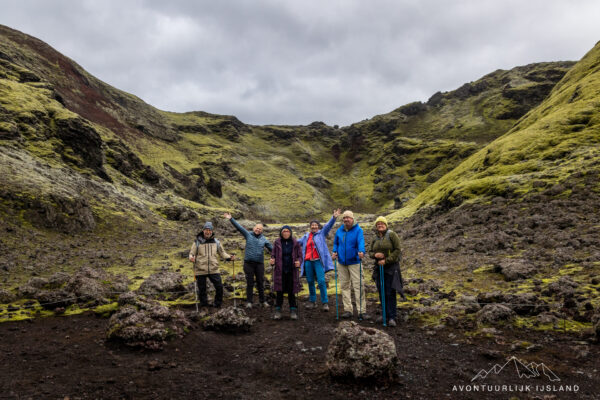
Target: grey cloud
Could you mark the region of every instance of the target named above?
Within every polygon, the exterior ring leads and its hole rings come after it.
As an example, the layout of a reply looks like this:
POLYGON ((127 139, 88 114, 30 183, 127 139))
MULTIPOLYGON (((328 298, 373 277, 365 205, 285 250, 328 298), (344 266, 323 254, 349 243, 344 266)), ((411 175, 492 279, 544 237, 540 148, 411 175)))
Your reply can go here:
POLYGON ((107 83, 136 95, 158 108, 175 111, 198 110, 233 115, 248 123, 263 124, 273 123, 304 124, 319 120, 332 124, 345 125, 389 111, 411 101, 425 100, 437 90, 450 90, 495 70, 534 62, 580 58, 598 39, 597 17, 600 7, 597 2, 527 1, 379 1, 296 2, 235 0, 231 1, 66 1, 9 0, 4 2, 0 22, 46 41, 107 83))

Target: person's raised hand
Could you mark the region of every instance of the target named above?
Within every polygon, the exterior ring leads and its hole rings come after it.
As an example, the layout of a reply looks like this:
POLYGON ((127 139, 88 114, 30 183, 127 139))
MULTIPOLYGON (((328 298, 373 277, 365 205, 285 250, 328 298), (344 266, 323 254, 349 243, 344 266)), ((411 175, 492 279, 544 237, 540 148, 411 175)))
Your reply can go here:
POLYGON ((223 214, 224 218, 225 218, 229 220, 233 217, 232 216, 229 212, 226 212, 223 214))
POLYGON ((336 218, 340 216, 341 214, 341 209, 337 208, 339 209, 334 210, 333 213, 334 218, 336 218))

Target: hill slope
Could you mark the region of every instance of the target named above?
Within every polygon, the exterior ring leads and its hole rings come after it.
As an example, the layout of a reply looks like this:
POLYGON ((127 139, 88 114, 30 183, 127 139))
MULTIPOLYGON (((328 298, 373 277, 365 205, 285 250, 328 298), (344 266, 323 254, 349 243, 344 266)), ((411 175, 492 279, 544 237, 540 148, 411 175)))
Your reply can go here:
POLYGON ((146 218, 186 219, 195 214, 214 215, 224 209, 232 209, 247 216, 268 219, 294 219, 320 215, 335 206, 349 207, 362 212, 376 212, 400 207, 480 148, 509 129, 521 115, 537 104, 571 66, 568 62, 535 64, 506 71, 497 71, 452 92, 435 94, 427 104, 413 103, 387 114, 340 129, 317 122, 307 126, 249 126, 233 117, 194 112, 180 114, 160 111, 138 99, 96 79, 75 63, 39 40, 6 27, 0 27, 0 141, 2 172, 19 171, 19 179, 3 181, 4 212, 11 215, 15 209, 25 221, 65 230, 90 229, 119 215, 146 218))

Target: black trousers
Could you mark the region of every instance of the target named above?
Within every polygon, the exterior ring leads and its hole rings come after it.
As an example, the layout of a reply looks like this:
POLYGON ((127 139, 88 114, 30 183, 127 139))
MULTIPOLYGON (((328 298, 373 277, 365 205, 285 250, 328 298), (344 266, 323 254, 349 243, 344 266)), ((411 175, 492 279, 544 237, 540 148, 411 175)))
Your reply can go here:
POLYGON ((245 260, 243 268, 246 278, 246 292, 247 302, 252 303, 253 301, 253 293, 255 278, 259 296, 260 303, 263 303, 265 301, 264 288, 264 262, 257 262, 249 261, 245 260))
POLYGON ((207 294, 206 277, 210 280, 215 288, 215 295, 214 304, 217 308, 222 304, 223 300, 223 286, 220 274, 209 274, 207 275, 196 275, 197 286, 198 292, 198 296, 201 306, 207 306, 208 304, 207 294))
POLYGON ((281 308, 283 304, 284 298, 284 293, 287 293, 288 297, 289 305, 290 308, 297 308, 296 299, 294 292, 293 283, 293 271, 282 274, 282 285, 283 291, 277 291, 276 303, 276 307, 281 308))
MULTIPOLYGON (((385 296, 385 302, 386 322, 392 319, 396 320, 397 312, 397 291, 392 286, 394 272, 394 268, 384 269, 384 286, 382 289, 380 280, 379 265, 374 266, 373 278, 376 283, 377 289, 379 293, 379 298, 382 305, 382 296, 385 296)), ((398 270, 400 272, 399 267, 398 270)))

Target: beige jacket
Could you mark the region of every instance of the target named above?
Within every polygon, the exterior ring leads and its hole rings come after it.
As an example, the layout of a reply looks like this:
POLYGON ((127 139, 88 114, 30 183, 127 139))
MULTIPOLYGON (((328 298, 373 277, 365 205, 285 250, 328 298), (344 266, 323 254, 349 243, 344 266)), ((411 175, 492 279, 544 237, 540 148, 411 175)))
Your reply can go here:
POLYGON ((228 261, 231 257, 230 255, 225 252, 218 239, 214 238, 214 234, 211 238, 205 239, 201 234, 193 244, 189 256, 191 261, 195 256, 194 269, 194 275, 201 275, 216 274, 220 273, 218 265, 219 261, 217 255, 223 259, 228 261))

